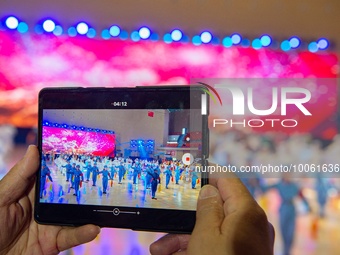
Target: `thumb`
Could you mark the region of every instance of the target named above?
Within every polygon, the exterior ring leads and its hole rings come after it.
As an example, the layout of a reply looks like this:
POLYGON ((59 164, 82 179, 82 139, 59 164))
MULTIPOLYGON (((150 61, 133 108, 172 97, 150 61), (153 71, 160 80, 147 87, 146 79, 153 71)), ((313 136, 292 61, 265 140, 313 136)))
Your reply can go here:
POLYGON ((24 195, 28 188, 32 186, 35 179, 35 174, 38 169, 39 163, 39 154, 36 146, 29 146, 25 155, 8 173, 0 182, 0 206, 9 204, 20 199, 24 195))
POLYGON ((202 187, 199 196, 197 206, 196 218, 196 222, 194 230, 200 233, 205 232, 210 230, 208 229, 219 229, 223 221, 224 217, 223 202, 220 195, 218 190, 214 186, 210 185, 206 185, 202 187))

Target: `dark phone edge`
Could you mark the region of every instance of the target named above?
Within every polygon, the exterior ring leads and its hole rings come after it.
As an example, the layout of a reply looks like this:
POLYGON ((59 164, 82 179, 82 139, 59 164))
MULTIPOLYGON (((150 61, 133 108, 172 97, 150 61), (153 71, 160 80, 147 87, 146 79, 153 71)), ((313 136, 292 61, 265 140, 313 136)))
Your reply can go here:
MULTIPOLYGON (((56 88, 43 88, 39 93, 38 126, 38 137, 42 137, 42 124, 41 120, 43 107, 40 107, 42 95, 46 92, 65 90, 69 90, 73 91, 78 90, 96 90, 115 89, 122 90, 127 89, 132 90, 135 88, 126 88, 122 87, 112 88, 96 87, 98 88, 70 87, 60 87, 56 88)), ((40 181, 36 181, 37 184, 35 188, 35 201, 34 219, 37 223, 45 225, 54 225, 56 224, 62 226, 81 226, 87 224, 94 224, 89 222, 70 224, 72 223, 66 224, 62 222, 44 221, 39 220, 38 213, 38 209, 40 204, 40 181)), ((202 165, 207 165, 207 161, 209 154, 209 132, 208 125, 204 125, 204 123, 208 123, 209 109, 209 102, 207 103, 208 113, 202 120, 202 139, 204 139, 203 145, 205 144, 204 148, 205 154, 202 150, 202 165)), ((135 228, 131 226, 123 227, 119 226, 119 228, 130 229, 137 231, 163 232, 168 233, 192 233, 188 230, 180 230, 158 229, 142 227, 135 228)), ((175 86, 170 85, 166 86, 140 86, 134 87, 142 90, 147 89, 161 89, 186 88, 190 85, 181 85, 175 86)), ((201 187, 209 183, 208 173, 203 172, 203 177, 201 177, 201 187)), ((40 158, 42 156, 41 152, 42 144, 42 139, 38 139, 38 146, 40 158)), ((39 160, 39 168, 36 175, 37 180, 39 180, 41 171, 41 160, 39 160)), ((98 226, 103 227, 107 227, 107 224, 97 224, 98 226)), ((197 85, 193 85, 192 88, 197 88, 203 86, 197 85)), ((95 207, 98 205, 88 205, 95 207)), ((116 226, 108 226, 114 228, 116 226)), ((187 212, 189 210, 182 210, 187 212)), ((150 209, 149 207, 144 209, 150 209)), ((209 100, 209 97, 206 98, 209 100)))

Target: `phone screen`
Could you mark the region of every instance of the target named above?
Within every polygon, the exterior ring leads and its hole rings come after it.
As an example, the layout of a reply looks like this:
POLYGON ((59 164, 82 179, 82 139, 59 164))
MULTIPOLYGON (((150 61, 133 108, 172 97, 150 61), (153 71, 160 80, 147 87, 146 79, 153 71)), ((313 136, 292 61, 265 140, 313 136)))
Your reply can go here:
POLYGON ((197 95, 183 91, 170 89, 166 91, 151 89, 129 90, 119 89, 111 92, 103 91, 82 93, 68 92, 65 98, 65 92, 46 94, 41 105, 40 121, 41 135, 41 160, 39 202, 43 204, 60 204, 89 205, 142 208, 185 210, 195 210, 199 191, 202 184, 202 177, 199 170, 205 157, 204 147, 205 117, 201 110, 200 91, 197 95))

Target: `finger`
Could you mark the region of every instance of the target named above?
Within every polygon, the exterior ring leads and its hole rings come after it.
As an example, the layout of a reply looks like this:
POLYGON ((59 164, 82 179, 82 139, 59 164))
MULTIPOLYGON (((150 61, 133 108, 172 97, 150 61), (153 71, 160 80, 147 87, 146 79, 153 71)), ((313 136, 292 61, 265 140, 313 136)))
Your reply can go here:
POLYGON ((224 203, 224 211, 226 216, 229 214, 234 212, 245 207, 245 204, 251 204, 255 202, 255 201, 251 195, 248 190, 241 181, 237 178, 221 178, 216 181, 216 184, 220 193, 222 199, 224 203))
POLYGON ((167 255, 172 254, 179 251, 180 250, 185 250, 187 247, 190 237, 190 235, 181 235, 169 234, 164 236, 155 242, 150 245, 150 253, 153 255, 167 255))
POLYGON ((193 234, 196 232, 203 233, 212 229, 219 230, 222 222, 224 218, 223 203, 218 190, 214 186, 210 185, 205 185, 201 190, 199 194, 197 205, 196 218, 196 222, 193 234))
POLYGON ((30 188, 31 188, 35 178, 35 174, 38 169, 39 163, 39 154, 36 146, 30 145, 27 150, 25 155, 6 175, 0 182, 0 205, 7 205, 21 198, 24 193, 30 188))
POLYGON ((86 225, 81 227, 73 228, 64 228, 60 230, 57 236, 57 248, 59 251, 63 251, 71 248, 78 245, 89 242, 96 238, 96 237, 100 232, 100 227, 93 225, 86 225))

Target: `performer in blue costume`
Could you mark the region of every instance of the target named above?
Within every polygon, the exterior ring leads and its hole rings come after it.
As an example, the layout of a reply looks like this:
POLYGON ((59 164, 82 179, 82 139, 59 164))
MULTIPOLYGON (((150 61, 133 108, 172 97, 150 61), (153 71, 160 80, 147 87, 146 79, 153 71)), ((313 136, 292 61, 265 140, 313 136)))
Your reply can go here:
POLYGON ((192 172, 192 189, 196 189, 196 187, 198 176, 197 172, 194 170, 192 172))
POLYGON ((151 168, 151 166, 146 166, 146 169, 145 182, 146 189, 150 189, 151 185, 151 181, 153 172, 151 168))
POLYGON ((298 186, 288 178, 284 178, 277 183, 273 185, 266 186, 266 187, 262 186, 262 190, 265 191, 275 188, 278 192, 281 198, 281 203, 279 211, 279 220, 280 228, 283 240, 284 248, 284 255, 289 255, 293 244, 294 236, 296 221, 296 212, 294 204, 294 198, 300 196, 308 210, 310 210, 309 205, 306 200, 303 196, 298 186))
POLYGON ((89 182, 91 171, 92 173, 92 167, 90 162, 86 161, 86 167, 85 165, 86 171, 86 182, 89 182))
POLYGON ((175 180, 176 184, 179 184, 180 177, 181 173, 180 168, 177 164, 175 167, 175 180))
POLYGON ((315 187, 317 194, 317 199, 319 207, 319 216, 322 218, 326 217, 325 216, 325 206, 327 202, 328 198, 328 190, 330 186, 327 178, 322 178, 321 176, 317 176, 315 182, 315 187))
POLYGON ((139 173, 140 174, 141 172, 141 166, 139 162, 134 162, 136 163, 132 166, 133 172, 133 184, 136 184, 136 181, 139 173))
POLYGON ((72 176, 73 170, 72 172, 72 167, 69 160, 67 160, 67 164, 65 166, 61 166, 66 168, 66 181, 69 182, 70 178, 72 181, 72 176))
POLYGON ((108 185, 108 183, 109 177, 112 181, 112 176, 110 174, 106 165, 104 165, 104 167, 103 171, 100 171, 99 174, 102 174, 102 178, 103 190, 103 194, 106 194, 106 192, 108 185))
POLYGON ((119 166, 115 167, 118 168, 118 175, 119 181, 118 179, 118 184, 122 184, 122 180, 125 173, 125 167, 123 166, 123 162, 121 161, 119 166))
POLYGON ((84 180, 82 171, 80 169, 80 165, 78 165, 77 164, 76 169, 74 173, 74 183, 75 193, 72 195, 77 196, 78 196, 78 192, 82 181, 84 180))
POLYGON ((70 174, 71 178, 71 188, 75 189, 74 188, 74 174, 76 171, 76 164, 74 163, 72 163, 72 166, 70 174))
POLYGON ((151 181, 151 187, 152 199, 158 200, 157 199, 155 196, 157 189, 158 183, 160 183, 160 179, 159 175, 156 168, 155 170, 154 168, 154 172, 150 175, 152 176, 151 181))
POLYGON ((91 186, 96 186, 97 177, 99 172, 99 170, 97 166, 97 163, 95 162, 93 167, 92 168, 92 177, 93 185, 91 186))
POLYGON ((50 174, 51 174, 51 171, 50 170, 46 165, 45 161, 43 161, 42 164, 41 176, 40 191, 40 198, 42 198, 43 194, 44 189, 45 191, 46 177, 52 182, 53 182, 53 181, 50 174))
POLYGON ((166 189, 168 189, 168 187, 170 180, 172 176, 172 171, 171 173, 170 167, 168 164, 166 167, 166 171, 165 169, 164 173, 166 177, 166 189))

